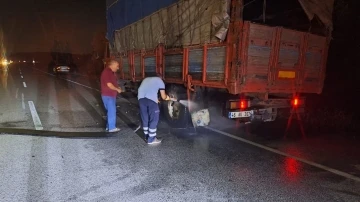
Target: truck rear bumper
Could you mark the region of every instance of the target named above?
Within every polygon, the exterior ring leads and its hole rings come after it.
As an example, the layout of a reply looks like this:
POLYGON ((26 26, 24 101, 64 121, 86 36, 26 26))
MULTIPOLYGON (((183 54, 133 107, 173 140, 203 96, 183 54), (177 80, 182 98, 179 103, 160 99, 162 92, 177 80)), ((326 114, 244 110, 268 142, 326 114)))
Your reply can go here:
MULTIPOLYGON (((292 106, 292 99, 276 99, 264 101, 249 101, 249 107, 242 109, 228 109, 229 103, 224 111, 224 116, 230 119, 240 119, 248 122, 251 121, 261 121, 265 122, 274 121, 278 116, 285 117, 289 117, 293 109, 296 109, 296 113, 305 113, 305 99, 301 98, 297 106, 292 106)), ((240 100, 231 100, 228 102, 240 102, 240 100)))
MULTIPOLYGON (((291 113, 292 109, 293 108, 263 108, 261 109, 247 110, 243 111, 239 110, 226 111, 225 116, 230 119, 240 119, 246 121, 257 121, 268 122, 273 121, 278 117, 289 117, 291 113)), ((303 107, 300 107, 296 109, 296 112, 302 114, 306 111, 303 107)))

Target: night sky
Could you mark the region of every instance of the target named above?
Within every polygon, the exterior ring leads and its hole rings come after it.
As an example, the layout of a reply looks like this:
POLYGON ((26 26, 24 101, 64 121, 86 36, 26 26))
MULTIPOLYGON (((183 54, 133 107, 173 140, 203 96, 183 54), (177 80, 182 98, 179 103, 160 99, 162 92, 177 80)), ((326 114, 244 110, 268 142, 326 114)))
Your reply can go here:
POLYGON ((56 37, 60 40, 70 44, 72 52, 78 54, 82 54, 91 52, 91 41, 95 33, 106 31, 105 1, 71 0, 2 0, 0 8, 0 29, 4 37, 4 42, 7 52, 11 53, 22 52, 49 52, 54 40, 56 37))
MULTIPOLYGON (((106 3, 102 0, 93 0, 95 1, 84 0, 2 0, 0 11, 0 30, 4 34, 6 50, 10 53, 23 52, 49 52, 55 38, 57 38, 61 41, 70 43, 72 53, 87 53, 91 52, 91 41, 95 33, 106 31, 106 15, 105 17, 106 3)), ((308 21, 297 0, 267 0, 268 4, 266 19, 270 25, 274 20, 277 25, 290 26, 308 29, 308 21), (295 16, 297 20, 288 20, 295 16), (282 22, 286 18, 286 22, 282 22)), ((262 0, 244 0, 246 6, 244 16, 245 20, 262 21, 262 0)))

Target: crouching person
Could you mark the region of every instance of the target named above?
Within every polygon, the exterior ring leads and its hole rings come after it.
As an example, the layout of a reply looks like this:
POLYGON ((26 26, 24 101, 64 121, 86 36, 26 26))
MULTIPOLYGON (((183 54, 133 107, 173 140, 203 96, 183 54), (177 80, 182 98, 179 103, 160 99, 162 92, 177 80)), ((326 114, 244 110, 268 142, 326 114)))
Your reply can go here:
POLYGON ((142 121, 142 125, 145 136, 145 140, 147 141, 147 144, 156 144, 161 143, 161 140, 157 138, 157 126, 159 121, 159 117, 160 111, 158 103, 158 93, 160 90, 161 98, 164 100, 175 100, 169 97, 165 92, 165 84, 161 78, 161 74, 153 77, 148 77, 143 80, 138 90, 138 98, 140 109, 140 114, 142 121))

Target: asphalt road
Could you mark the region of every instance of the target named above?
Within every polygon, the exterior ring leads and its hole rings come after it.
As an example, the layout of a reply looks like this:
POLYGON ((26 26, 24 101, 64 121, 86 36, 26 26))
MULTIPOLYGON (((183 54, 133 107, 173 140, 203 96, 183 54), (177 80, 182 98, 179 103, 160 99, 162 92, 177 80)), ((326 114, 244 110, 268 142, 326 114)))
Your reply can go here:
MULTIPOLYGON (((0 102, 1 111, 0 122, 0 127, 5 128, 37 129, 36 123, 42 130, 57 131, 74 131, 78 132, 85 131, 103 131, 104 127, 103 110, 99 104, 100 101, 98 92, 84 88, 80 86, 62 79, 58 79, 52 75, 48 75, 36 66, 28 65, 10 66, 10 70, 7 74, 7 82, 6 89, 3 84, 0 93, 3 99, 0 102), (41 123, 34 122, 34 112, 39 118, 41 123), (31 110, 31 103, 34 103, 34 110, 31 110)), ((6 77, 5 72, 3 77, 6 77)))
POLYGON ((86 75, 78 76, 71 75, 59 78, 47 74, 41 65, 13 65, 7 74, 1 71, 0 106, 0 178, 0 201, 360 201, 360 189, 359 172, 355 168, 359 160, 357 144, 342 143, 338 142, 338 147, 331 147, 331 141, 322 142, 318 139, 303 141, 297 139, 285 140, 255 136, 243 126, 239 127, 236 123, 221 118, 213 122, 210 128, 198 128, 197 132, 185 130, 171 130, 163 120, 159 125, 159 136, 165 139, 161 145, 153 146, 146 145, 140 131, 133 133, 139 122, 136 99, 128 96, 118 99, 118 125, 123 131, 110 135, 104 132, 104 114, 96 82, 92 82, 86 75), (327 153, 323 151, 327 149, 336 149, 327 153), (345 156, 350 156, 348 160, 340 160, 345 156), (338 156, 333 153, 343 153, 338 156))

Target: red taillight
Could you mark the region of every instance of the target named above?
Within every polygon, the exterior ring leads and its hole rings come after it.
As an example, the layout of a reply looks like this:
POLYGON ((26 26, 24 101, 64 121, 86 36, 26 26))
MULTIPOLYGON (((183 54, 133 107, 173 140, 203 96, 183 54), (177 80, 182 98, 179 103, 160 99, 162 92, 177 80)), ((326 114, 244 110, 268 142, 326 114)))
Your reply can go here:
POLYGON ((230 100, 227 102, 227 106, 225 106, 229 109, 236 110, 240 109, 242 110, 246 109, 250 107, 250 104, 249 100, 241 99, 239 100, 230 100))
POLYGON ((240 103, 240 109, 244 109, 247 108, 247 101, 243 100, 241 100, 240 103))
POLYGON ((292 102, 292 104, 295 108, 296 107, 299 105, 299 99, 298 98, 294 98, 292 102))

